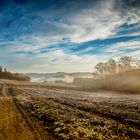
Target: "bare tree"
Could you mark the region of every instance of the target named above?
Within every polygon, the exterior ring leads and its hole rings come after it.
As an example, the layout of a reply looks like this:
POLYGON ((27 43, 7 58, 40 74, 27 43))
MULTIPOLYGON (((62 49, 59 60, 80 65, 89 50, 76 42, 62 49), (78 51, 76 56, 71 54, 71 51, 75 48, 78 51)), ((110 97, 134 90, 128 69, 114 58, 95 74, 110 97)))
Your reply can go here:
POLYGON ((123 72, 124 70, 123 65, 119 63, 118 64, 118 72, 123 72))
POLYGON ((136 68, 139 69, 140 69, 140 60, 135 60, 136 68))
POLYGON ((109 74, 115 74, 117 71, 117 65, 115 60, 110 58, 107 63, 107 69, 109 74))
POLYGON ((105 64, 104 62, 104 71, 105 75, 109 74, 108 70, 109 72, 108 68, 109 69, 107 61, 105 64))
POLYGON ((135 68, 135 69, 139 69, 140 67, 140 60, 137 60, 133 59, 129 56, 125 56, 121 57, 118 61, 113 60, 115 59, 110 58, 107 62, 103 63, 104 62, 99 62, 94 68, 96 69, 98 76, 100 76, 101 79, 102 77, 107 75, 111 75, 121 72, 125 72, 135 68))
POLYGON ((131 67, 132 58, 128 56, 124 56, 120 58, 119 63, 118 65, 120 70, 122 70, 120 72, 124 71, 128 71, 132 68, 131 67))
POLYGON ((97 71, 98 73, 99 71, 100 76, 103 77, 104 71, 105 70, 104 63, 100 62, 94 67, 97 71))

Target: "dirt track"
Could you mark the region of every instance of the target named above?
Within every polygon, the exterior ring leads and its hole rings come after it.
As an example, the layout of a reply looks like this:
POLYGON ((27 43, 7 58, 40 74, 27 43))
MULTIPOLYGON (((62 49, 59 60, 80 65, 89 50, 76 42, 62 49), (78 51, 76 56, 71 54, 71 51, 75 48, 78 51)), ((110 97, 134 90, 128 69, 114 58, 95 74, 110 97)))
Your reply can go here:
POLYGON ((39 123, 34 120, 33 118, 31 119, 25 111, 21 108, 13 100, 11 96, 0 96, 0 132, 0 140, 51 140, 52 138, 44 130, 39 123))

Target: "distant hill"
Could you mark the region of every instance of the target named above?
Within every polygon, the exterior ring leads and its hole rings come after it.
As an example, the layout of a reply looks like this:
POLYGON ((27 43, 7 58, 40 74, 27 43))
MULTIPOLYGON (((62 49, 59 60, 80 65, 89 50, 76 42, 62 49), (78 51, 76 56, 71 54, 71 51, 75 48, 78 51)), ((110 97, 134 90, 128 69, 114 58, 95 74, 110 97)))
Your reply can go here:
POLYGON ((73 81, 73 79, 78 78, 92 78, 93 76, 93 74, 89 72, 80 72, 68 73, 62 72, 58 72, 56 73, 21 73, 21 75, 28 76, 31 78, 31 81, 36 82, 46 82, 44 81, 49 82, 54 82, 59 80, 64 81, 70 83, 74 82, 73 81))

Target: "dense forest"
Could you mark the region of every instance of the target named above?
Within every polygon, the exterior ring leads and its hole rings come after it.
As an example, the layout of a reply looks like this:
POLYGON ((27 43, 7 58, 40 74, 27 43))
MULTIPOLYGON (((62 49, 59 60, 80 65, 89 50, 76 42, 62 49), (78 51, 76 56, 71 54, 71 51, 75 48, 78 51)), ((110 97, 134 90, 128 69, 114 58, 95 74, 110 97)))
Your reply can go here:
POLYGON ((7 70, 6 68, 2 68, 2 66, 0 66, 0 79, 8 79, 13 80, 26 81, 30 81, 30 77, 26 76, 21 76, 20 74, 16 73, 12 73, 8 71, 7 70))

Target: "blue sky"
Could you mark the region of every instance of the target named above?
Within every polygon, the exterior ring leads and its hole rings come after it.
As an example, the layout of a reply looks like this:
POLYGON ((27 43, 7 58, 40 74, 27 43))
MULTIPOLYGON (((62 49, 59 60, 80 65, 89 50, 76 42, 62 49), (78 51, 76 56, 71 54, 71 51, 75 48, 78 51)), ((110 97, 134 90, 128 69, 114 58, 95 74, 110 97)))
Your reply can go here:
POLYGON ((69 72, 86 71, 92 71, 95 64, 101 61, 105 61, 110 58, 117 59, 122 56, 128 55, 139 59, 140 55, 140 0, 70 0, 72 1, 64 0, 1 0, 0 3, 0 64, 15 72, 50 72, 65 71, 69 72))

